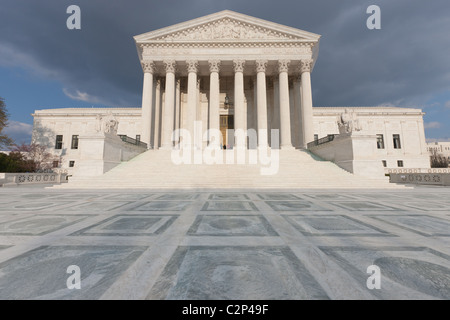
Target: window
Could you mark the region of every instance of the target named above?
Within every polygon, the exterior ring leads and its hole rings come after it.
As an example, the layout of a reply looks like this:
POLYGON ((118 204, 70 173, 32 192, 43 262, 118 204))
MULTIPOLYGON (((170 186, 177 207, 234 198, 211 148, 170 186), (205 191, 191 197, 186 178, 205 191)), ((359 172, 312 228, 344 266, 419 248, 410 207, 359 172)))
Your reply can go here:
POLYGON ((69 167, 74 167, 75 161, 69 161, 69 167))
POLYGON ((79 137, 78 135, 72 135, 71 149, 78 149, 78 145, 79 137))
POLYGON ((403 167, 404 165, 402 160, 398 160, 397 162, 397 166, 399 167, 403 167))
POLYGON ((382 160, 383 167, 387 167, 387 161, 386 160, 382 160))
POLYGON ((58 168, 59 164, 59 161, 53 161, 53 168, 58 168))
POLYGON ((63 139, 63 135, 56 135, 55 149, 62 149, 63 139))
POLYGON ((382 149, 386 148, 384 146, 384 139, 383 134, 377 134, 377 147, 378 149, 382 149))
POLYGON ((401 149, 400 136, 399 134, 394 134, 393 137, 393 141, 394 149, 401 149))
POLYGON ((136 135, 136 144, 139 144, 140 143, 141 135, 136 135))
POLYGON ((320 138, 318 138, 318 134, 314 134, 314 141, 316 141, 320 138))

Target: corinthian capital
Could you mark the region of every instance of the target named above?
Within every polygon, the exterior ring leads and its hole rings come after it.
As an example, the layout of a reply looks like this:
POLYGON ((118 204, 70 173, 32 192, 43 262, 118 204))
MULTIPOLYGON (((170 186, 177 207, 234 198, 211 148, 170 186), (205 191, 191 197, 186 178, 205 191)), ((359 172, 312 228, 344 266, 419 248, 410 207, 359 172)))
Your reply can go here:
POLYGON ((144 72, 145 73, 149 73, 153 74, 155 70, 155 65, 153 61, 143 61, 141 64, 142 68, 144 72))
POLYGON ((313 59, 305 59, 300 61, 299 72, 302 73, 307 72, 311 72, 312 65, 313 63, 313 59))
POLYGON ((175 73, 176 68, 176 64, 175 60, 164 60, 163 62, 165 66, 166 73, 175 73))
POLYGON ((267 66, 268 60, 256 60, 256 72, 266 72, 266 68, 267 66))
POLYGON ((210 60, 208 61, 209 65, 210 72, 217 72, 218 74, 220 67, 221 61, 219 60, 210 60))
POLYGON ((233 60, 234 70, 234 72, 243 72, 244 70, 245 60, 233 60))
POLYGON ((198 61, 196 60, 186 60, 187 68, 188 73, 197 73, 198 71, 198 61))
POLYGON ((278 69, 279 73, 284 72, 288 72, 289 64, 290 64, 290 60, 279 60, 278 63, 278 69))

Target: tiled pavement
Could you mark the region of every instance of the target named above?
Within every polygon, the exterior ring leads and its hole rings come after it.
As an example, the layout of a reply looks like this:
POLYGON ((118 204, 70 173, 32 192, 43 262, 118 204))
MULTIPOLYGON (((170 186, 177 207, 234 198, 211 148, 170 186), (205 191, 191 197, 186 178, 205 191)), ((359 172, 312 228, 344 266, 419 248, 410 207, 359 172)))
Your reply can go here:
POLYGON ((60 190, 33 188, 0 189, 0 299, 385 299, 450 299, 450 188, 421 188, 397 191, 293 190, 289 191, 245 190, 176 191, 140 190, 133 191, 95 190, 60 190), (381 272, 381 289, 369 290, 366 285, 369 265, 377 265, 381 272), (66 272, 70 265, 79 266, 81 273, 81 289, 68 290, 66 283, 71 274, 66 272))

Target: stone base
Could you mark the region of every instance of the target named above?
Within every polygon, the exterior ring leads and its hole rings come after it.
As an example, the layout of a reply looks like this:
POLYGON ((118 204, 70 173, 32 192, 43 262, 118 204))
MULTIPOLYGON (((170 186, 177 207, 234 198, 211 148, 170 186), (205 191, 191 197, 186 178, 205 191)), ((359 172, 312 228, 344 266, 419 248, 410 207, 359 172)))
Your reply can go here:
POLYGON ((123 161, 127 161, 133 158, 140 153, 147 151, 147 149, 123 142, 117 135, 107 134, 99 132, 93 134, 80 136, 79 141, 80 159, 77 163, 74 178, 85 177, 100 176, 118 165, 123 161))
POLYGON ((352 133, 347 133, 336 136, 334 140, 317 146, 313 146, 310 150, 311 152, 325 160, 332 161, 345 170, 354 174, 362 176, 381 179, 384 175, 382 164, 376 152, 376 135, 364 135, 352 133))

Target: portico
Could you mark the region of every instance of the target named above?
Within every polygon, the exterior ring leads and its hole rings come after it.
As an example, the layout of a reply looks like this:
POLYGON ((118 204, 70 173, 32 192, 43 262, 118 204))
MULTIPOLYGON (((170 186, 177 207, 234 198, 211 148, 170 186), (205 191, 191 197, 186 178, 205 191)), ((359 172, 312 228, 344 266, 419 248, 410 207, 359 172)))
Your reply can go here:
POLYGON ((151 148, 171 149, 176 143, 183 147, 203 148, 207 145, 202 140, 204 132, 195 132, 194 122, 201 122, 203 130, 209 130, 207 143, 217 147, 224 146, 242 148, 250 147, 245 136, 250 129, 257 131, 257 145, 261 147, 269 146, 282 149, 303 148, 314 139, 311 85, 310 75, 317 57, 320 36, 307 32, 230 11, 223 11, 214 14, 137 36, 135 39, 144 74, 142 102, 142 140, 151 148), (270 138, 272 129, 279 131, 279 140, 274 141, 270 138), (220 143, 214 138, 218 133, 225 134, 220 143), (174 134, 178 128, 180 134, 174 134))

